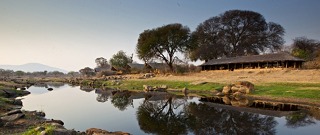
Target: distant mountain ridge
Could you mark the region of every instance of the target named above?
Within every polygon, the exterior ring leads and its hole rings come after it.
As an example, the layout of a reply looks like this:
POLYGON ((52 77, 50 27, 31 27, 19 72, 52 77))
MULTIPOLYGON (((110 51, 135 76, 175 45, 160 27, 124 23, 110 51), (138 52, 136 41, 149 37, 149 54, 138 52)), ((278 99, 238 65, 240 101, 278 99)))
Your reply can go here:
POLYGON ((68 71, 66 70, 54 67, 53 67, 46 65, 38 63, 26 63, 28 64, 18 65, 0 65, 0 68, 3 69, 16 71, 20 70, 25 72, 29 72, 46 71, 50 72, 53 71, 57 71, 65 73, 68 73, 68 71))

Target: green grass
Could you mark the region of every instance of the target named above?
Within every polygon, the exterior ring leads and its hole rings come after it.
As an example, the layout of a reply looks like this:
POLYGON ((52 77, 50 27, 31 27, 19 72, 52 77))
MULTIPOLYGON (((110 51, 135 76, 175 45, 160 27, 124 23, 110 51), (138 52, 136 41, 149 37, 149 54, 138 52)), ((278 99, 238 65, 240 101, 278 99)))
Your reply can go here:
POLYGON ((270 83, 266 84, 260 85, 255 86, 255 93, 254 91, 253 95, 265 96, 264 95, 279 97, 284 97, 299 98, 303 98, 316 99, 320 100, 320 83, 315 83, 317 84, 311 83, 270 83))
MULTIPOLYGON (((41 131, 34 130, 37 128, 33 127, 30 127, 29 130, 28 130, 21 135, 40 135, 41 131)), ((49 134, 53 134, 52 133, 55 128, 55 127, 49 124, 41 126, 45 128, 44 132, 45 131, 47 134, 51 135, 49 134)))
POLYGON ((208 83, 204 84, 196 85, 191 84, 191 82, 179 81, 174 81, 156 80, 124 80, 126 81, 122 81, 120 85, 115 85, 111 82, 107 82, 107 86, 113 87, 117 87, 121 89, 134 90, 143 90, 143 85, 155 86, 166 85, 168 86, 168 89, 180 89, 180 90, 186 87, 187 88, 191 90, 199 90, 204 91, 217 90, 222 88, 223 86, 223 84, 213 83, 208 83))

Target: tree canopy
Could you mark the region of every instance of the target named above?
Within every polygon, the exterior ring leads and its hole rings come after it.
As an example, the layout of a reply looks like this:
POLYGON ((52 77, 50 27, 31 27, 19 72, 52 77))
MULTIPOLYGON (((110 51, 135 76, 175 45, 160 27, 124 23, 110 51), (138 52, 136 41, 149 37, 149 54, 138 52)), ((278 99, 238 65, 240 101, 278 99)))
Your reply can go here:
POLYGON ((298 37, 293 40, 295 42, 292 45, 292 55, 296 56, 297 57, 301 58, 308 61, 314 60, 317 56, 317 54, 320 50, 320 41, 317 41, 313 39, 309 39, 305 37, 298 37))
POLYGON ((280 25, 276 23, 271 22, 267 23, 262 15, 256 12, 251 11, 235 10, 231 10, 225 12, 221 15, 210 18, 199 25, 196 29, 192 34, 192 49, 189 54, 190 60, 207 60, 214 59, 222 57, 233 57, 238 56, 258 54, 267 50, 272 51, 276 51, 281 49, 284 42, 283 38, 284 32, 284 28, 280 25))
POLYGON ((187 49, 189 44, 188 43, 190 35, 190 31, 188 27, 187 26, 183 26, 180 24, 176 23, 174 24, 170 24, 160 27, 149 30, 150 29, 146 30, 140 34, 136 48, 136 52, 138 55, 139 59, 143 60, 147 63, 150 59, 155 58, 163 61, 169 66, 172 71, 173 69, 173 64, 177 53, 179 52, 184 53, 187 49))
POLYGON ((109 62, 112 66, 124 68, 126 67, 128 63, 132 63, 132 58, 126 55, 126 53, 124 51, 120 50, 117 54, 114 54, 110 60, 109 61, 109 62))
POLYGON ((110 64, 109 66, 107 59, 103 58, 104 57, 100 57, 95 59, 95 64, 96 62, 98 69, 99 67, 102 68, 100 67, 106 68, 110 68, 110 64))

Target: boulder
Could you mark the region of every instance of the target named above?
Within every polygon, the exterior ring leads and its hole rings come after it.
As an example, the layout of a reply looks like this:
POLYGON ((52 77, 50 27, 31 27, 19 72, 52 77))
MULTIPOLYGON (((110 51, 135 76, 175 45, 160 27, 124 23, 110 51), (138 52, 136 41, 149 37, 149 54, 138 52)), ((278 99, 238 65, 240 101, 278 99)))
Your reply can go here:
POLYGON ((248 94, 253 92, 254 90, 254 85, 251 83, 247 81, 240 81, 238 82, 233 83, 235 84, 228 85, 224 87, 223 88, 222 93, 226 94, 230 94, 239 92, 244 94, 248 94))
POLYGON ((224 85, 222 92, 224 94, 229 94, 233 91, 231 91, 231 86, 229 85, 225 86, 224 85))
POLYGON ((130 133, 123 132, 121 131, 111 132, 104 130, 95 128, 91 128, 86 130, 86 135, 130 135, 130 133))
POLYGON ((44 122, 46 123, 57 123, 61 125, 64 125, 64 122, 60 120, 49 119, 44 122))
POLYGON ((2 120, 7 121, 14 121, 19 119, 25 116, 25 114, 21 113, 16 113, 18 114, 14 114, 7 116, 5 116, 1 117, 2 120))
POLYGON ((217 95, 215 96, 223 96, 226 95, 221 92, 219 92, 215 94, 217 95))
POLYGON ((23 112, 19 109, 14 109, 16 110, 12 110, 4 114, 4 116, 8 116, 14 114, 22 113, 23 112))
POLYGON ((168 87, 167 85, 161 85, 159 86, 153 87, 153 90, 156 91, 162 92, 166 92, 166 91, 168 87))
POLYGON ((14 105, 17 105, 22 106, 23 104, 21 100, 22 99, 15 99, 13 102, 14 105))
POLYGON ((223 101, 226 105, 230 105, 231 103, 231 101, 229 97, 228 96, 224 96, 222 99, 223 99, 223 101))
POLYGON ((147 92, 149 91, 153 91, 154 90, 152 86, 147 85, 143 85, 143 90, 147 92))
POLYGON ((245 92, 246 90, 246 94, 251 93, 254 91, 254 86, 251 82, 245 81, 237 81, 239 82, 235 82, 234 85, 240 85, 245 88, 246 88, 245 92))
POLYGON ((49 88, 46 90, 51 91, 53 90, 53 88, 49 88))

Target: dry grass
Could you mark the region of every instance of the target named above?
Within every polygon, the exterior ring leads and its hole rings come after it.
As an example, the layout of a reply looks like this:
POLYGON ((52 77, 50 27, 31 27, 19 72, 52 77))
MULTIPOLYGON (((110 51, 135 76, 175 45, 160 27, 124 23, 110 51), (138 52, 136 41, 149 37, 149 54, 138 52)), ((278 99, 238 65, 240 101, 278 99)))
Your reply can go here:
POLYGON ((320 83, 320 70, 303 70, 283 69, 242 69, 244 70, 227 71, 223 70, 209 71, 203 71, 199 73, 193 73, 186 75, 159 75, 156 77, 151 79, 159 80, 163 80, 186 81, 191 82, 198 81, 212 82, 226 84, 232 83, 236 81, 243 81, 241 80, 249 81, 255 84, 274 83, 282 82, 299 83, 320 83))

